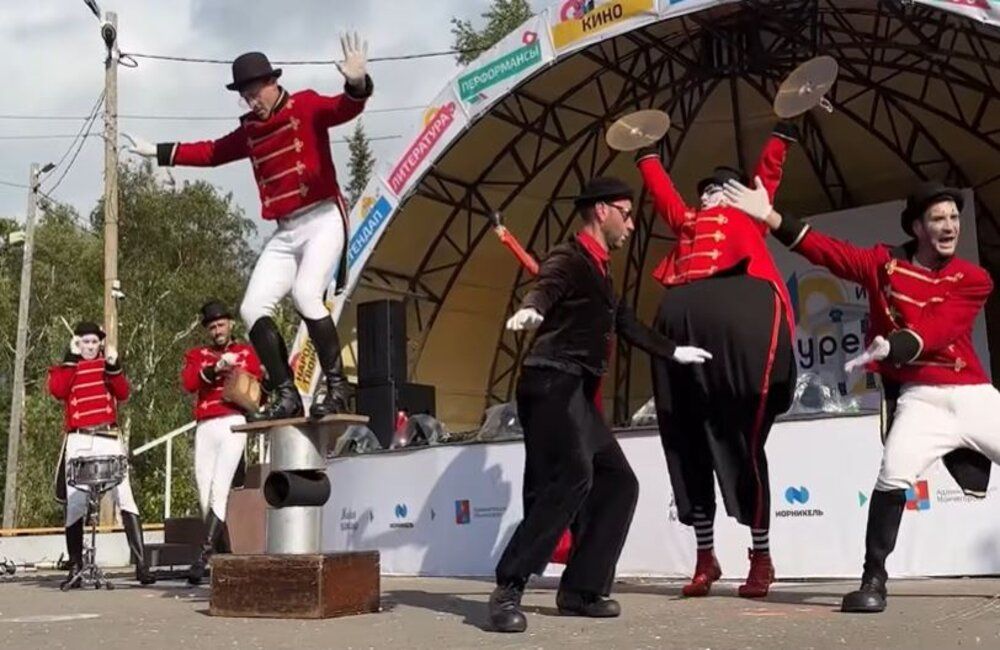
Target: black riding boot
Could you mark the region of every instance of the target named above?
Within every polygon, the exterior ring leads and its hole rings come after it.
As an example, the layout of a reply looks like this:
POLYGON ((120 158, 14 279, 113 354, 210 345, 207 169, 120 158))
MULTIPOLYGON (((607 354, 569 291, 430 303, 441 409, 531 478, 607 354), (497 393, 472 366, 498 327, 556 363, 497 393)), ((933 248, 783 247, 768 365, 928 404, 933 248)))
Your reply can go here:
POLYGON ((886 608, 886 584, 888 575, 885 566, 886 559, 895 547, 898 532, 906 500, 905 491, 899 489, 888 491, 874 490, 870 501, 866 535, 866 552, 861 586, 858 590, 845 595, 842 602, 842 612, 874 613, 881 612, 886 608))
POLYGON ((524 632, 527 626, 526 619, 521 608, 521 601, 524 590, 524 584, 519 582, 498 585, 491 594, 488 605, 488 614, 493 631, 507 633, 517 633, 524 632))
POLYGON ((209 560, 223 533, 225 524, 210 510, 206 520, 206 524, 207 532, 205 540, 202 545, 200 554, 198 558, 191 566, 189 570, 188 581, 190 585, 198 585, 202 583, 209 560))
MULTIPOLYGON (((63 589, 67 588, 74 575, 82 568, 83 562, 83 549, 84 523, 82 518, 65 529, 65 533, 68 557, 69 557, 69 572, 67 578, 60 585, 63 589)), ((69 588, 80 588, 80 581, 69 588)))
POLYGON ((272 391, 267 406, 262 412, 248 416, 252 421, 269 420, 301 417, 303 413, 302 400, 294 383, 288 363, 287 349, 274 321, 266 315, 255 322, 249 333, 249 337, 255 350, 267 372, 268 378, 267 383, 272 391))
POLYGON ((331 318, 327 317, 315 320, 302 317, 316 351, 325 378, 326 390, 324 398, 313 403, 310 409, 310 417, 318 419, 331 414, 344 413, 348 411, 349 384, 344 376, 340 344, 337 329, 331 318))
POLYGON ((144 585, 154 584, 156 580, 155 576, 150 572, 145 554, 143 534, 140 520, 138 515, 123 511, 121 513, 123 527, 130 550, 136 566, 136 580, 144 585))

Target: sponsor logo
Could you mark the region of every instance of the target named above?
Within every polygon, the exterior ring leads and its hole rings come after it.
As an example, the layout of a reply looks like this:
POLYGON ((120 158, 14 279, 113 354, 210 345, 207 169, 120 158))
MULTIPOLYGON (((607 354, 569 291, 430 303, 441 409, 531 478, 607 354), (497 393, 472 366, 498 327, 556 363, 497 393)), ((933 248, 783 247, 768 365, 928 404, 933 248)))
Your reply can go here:
POLYGON ((392 206, 384 195, 380 194, 374 197, 363 197, 362 202, 362 219, 350 239, 347 251, 347 260, 348 268, 353 268, 354 263, 363 257, 364 252, 382 229, 383 225, 392 213, 392 206))
POLYGON ((525 33, 523 40, 525 44, 521 47, 494 60, 460 77, 458 81, 460 98, 466 102, 475 103, 486 97, 482 93, 486 90, 505 80, 509 79, 525 71, 541 61, 542 55, 541 45, 535 33, 530 31, 525 33))
POLYGON ((955 488, 942 488, 935 491, 935 498, 938 503, 962 503, 979 502, 991 497, 1000 487, 994 486, 989 488, 986 494, 982 496, 977 496, 966 494, 963 490, 955 488))
POLYGON ((913 487, 906 489, 906 510, 922 511, 930 509, 930 503, 928 483, 926 480, 920 480, 913 487))
POLYGON ((356 513, 353 509, 347 508, 342 508, 341 517, 340 530, 344 531, 351 530, 358 530, 358 518, 356 513))
POLYGON ((408 512, 408 508, 405 503, 395 504, 394 513, 395 519, 398 520, 389 524, 389 528, 413 528, 414 526, 413 522, 407 520, 408 512))
POLYGON ((805 486, 789 486, 785 491, 784 495, 785 501, 794 508, 779 510, 775 512, 775 517, 820 517, 824 516, 823 511, 815 508, 807 508, 803 507, 810 501, 810 492, 805 486))
POLYGON ((561 49, 577 41, 584 39, 637 15, 656 12, 656 0, 615 0, 611 2, 598 3, 593 0, 565 0, 561 6, 559 14, 560 22, 552 27, 551 31, 555 47, 561 49))
POLYGON ((867 503, 868 499, 868 495, 861 491, 858 491, 858 497, 859 507, 863 507, 867 503))
POLYGON ((455 500, 455 524, 460 525, 469 524, 471 520, 471 509, 469 500, 455 500))
POLYGON ((497 519, 502 518, 507 508, 506 506, 473 506, 469 499, 455 500, 455 522, 459 525, 469 524, 474 519, 497 519))
POLYGON ((432 108, 425 119, 425 126, 414 142, 410 146, 390 175, 389 184, 393 192, 398 196, 423 161, 427 158, 434 147, 454 121, 456 106, 455 102, 449 102, 439 108, 432 108))
POLYGON ((318 367, 318 360, 315 348, 311 340, 307 337, 300 351, 294 356, 290 365, 293 370, 295 383, 300 392, 307 393, 311 392, 311 385, 312 379, 315 375, 318 367))

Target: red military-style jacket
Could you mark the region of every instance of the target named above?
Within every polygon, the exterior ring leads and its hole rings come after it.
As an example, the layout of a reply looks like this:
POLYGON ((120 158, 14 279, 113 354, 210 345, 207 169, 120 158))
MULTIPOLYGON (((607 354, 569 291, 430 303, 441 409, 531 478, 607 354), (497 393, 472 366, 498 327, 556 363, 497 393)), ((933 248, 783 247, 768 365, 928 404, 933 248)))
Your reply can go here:
POLYGON ((328 129, 351 120, 361 113, 373 88, 370 77, 366 77, 366 86, 362 94, 347 86, 343 95, 323 96, 310 89, 290 94, 283 89, 270 117, 262 120, 252 112, 242 115, 238 128, 218 140, 187 143, 159 143, 157 150, 158 163, 162 166, 181 165, 214 167, 245 158, 251 159, 262 207, 262 218, 266 220, 281 219, 298 210, 325 200, 339 200, 341 195, 332 158, 328 129))
POLYGON ((237 356, 236 365, 259 380, 263 376, 261 364, 253 348, 245 343, 232 341, 223 348, 215 346, 201 346, 187 351, 181 377, 183 388, 188 392, 197 394, 194 412, 196 421, 243 413, 238 407, 221 399, 226 375, 214 373, 214 366, 225 353, 231 353, 237 356))
POLYGON ((49 368, 47 383, 49 392, 58 400, 65 402, 64 428, 67 433, 77 429, 117 424, 117 404, 128 399, 130 388, 120 365, 108 365, 102 356, 92 360, 84 360, 78 355, 68 354, 63 363, 49 368))
MULTIPOLYGON (((790 332, 795 333, 795 321, 789 294, 765 242, 766 226, 735 208, 723 206, 702 210, 689 207, 675 188, 656 153, 638 158, 637 164, 645 184, 652 196, 655 208, 677 238, 677 243, 655 270, 653 276, 667 287, 684 284, 713 276, 746 261, 748 275, 770 282, 782 301, 790 332)), ((772 201, 782 178, 782 169, 787 153, 788 141, 774 134, 765 143, 754 174, 760 177, 772 201)))
POLYGON ((871 323, 867 336, 868 342, 877 335, 888 338, 891 348, 889 358, 868 367, 895 384, 917 383, 937 385, 990 383, 971 342, 974 320, 982 309, 994 285, 985 269, 955 256, 936 271, 913 264, 914 243, 893 248, 883 244, 868 248, 862 248, 820 233, 792 217, 785 216, 774 236, 814 264, 827 268, 835 275, 863 286, 868 293, 871 323))

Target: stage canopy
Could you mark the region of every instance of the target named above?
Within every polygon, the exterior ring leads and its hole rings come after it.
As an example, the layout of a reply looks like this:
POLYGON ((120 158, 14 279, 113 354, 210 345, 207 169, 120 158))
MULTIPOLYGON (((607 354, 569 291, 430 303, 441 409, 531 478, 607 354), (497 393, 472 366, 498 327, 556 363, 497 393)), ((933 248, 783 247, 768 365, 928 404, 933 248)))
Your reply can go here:
MULTIPOLYGON (((981 261, 995 274, 1000 267, 1000 42, 1000 4, 982 0, 923 2, 648 0, 565 0, 540 13, 470 64, 443 87, 395 158, 383 162, 353 213, 349 256, 354 290, 340 320, 342 329, 353 328, 357 303, 386 296, 406 301, 410 381, 437 386, 438 416, 453 430, 477 427, 486 405, 509 400, 526 339, 503 330, 504 319, 515 309, 531 280, 492 234, 486 215, 501 210, 505 224, 537 258, 576 229, 570 199, 588 177, 616 174, 642 187, 631 156, 610 151, 603 141, 606 128, 620 116, 643 107, 667 110, 673 123, 666 140, 666 164, 685 199, 694 204, 696 181, 719 163, 751 169, 761 146, 777 119, 770 108, 778 84, 799 64, 817 55, 832 55, 840 65, 839 80, 828 96, 834 112, 816 109, 801 120, 802 142, 789 154, 777 207, 802 216, 901 198, 919 178, 936 178, 975 190, 981 261)), ((618 289, 648 323, 662 292, 650 273, 673 243, 642 193, 634 238, 613 260, 618 289)), ((620 423, 651 395, 647 358, 619 343, 604 391, 608 411, 620 423)), ((414 79, 415 86, 437 80, 414 79)))

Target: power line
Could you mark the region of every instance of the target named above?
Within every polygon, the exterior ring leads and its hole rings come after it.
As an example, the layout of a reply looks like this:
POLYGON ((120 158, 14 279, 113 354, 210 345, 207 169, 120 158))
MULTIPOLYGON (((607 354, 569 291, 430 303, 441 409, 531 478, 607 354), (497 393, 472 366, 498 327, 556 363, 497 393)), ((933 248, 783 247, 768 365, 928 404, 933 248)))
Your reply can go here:
MULTIPOLYGON (((204 121, 232 121, 238 119, 238 116, 230 115, 182 115, 118 114, 119 119, 148 120, 204 121)), ((4 114, 0 114, 0 120, 51 121, 80 121, 89 119, 89 116, 83 116, 4 114)), ((426 109, 426 104, 368 109, 364 110, 363 115, 399 112, 426 109)))
MULTIPOLYGON (((122 57, 129 56, 134 58, 189 63, 226 64, 233 64, 233 59, 219 59, 199 57, 188 57, 140 53, 122 53, 122 57)), ((368 62, 372 63, 411 60, 463 54, 480 53, 481 49, 459 50, 451 50, 401 55, 368 58, 368 62)), ((273 61, 273 65, 337 65, 338 60, 330 59, 328 60, 295 60, 273 61)))
MULTIPOLYGON (((15 140, 36 140, 59 139, 74 139, 81 137, 80 134, 39 134, 35 135, 0 135, 0 140, 8 141, 15 140)), ((89 134, 84 137, 102 137, 101 134, 89 134)), ((74 141, 71 146, 76 144, 74 141)))
MULTIPOLYGON (((79 142, 71 158, 58 179, 46 190, 48 195, 52 195, 62 182, 72 168, 79 155, 80 152, 90 136, 93 127, 99 113, 100 106, 106 93, 102 92, 93 109, 88 123, 85 123, 86 131, 82 136, 78 138, 79 142)), ((69 147, 72 148, 73 142, 69 147)), ((67 156, 64 154, 63 159, 67 156)))
POLYGON ((2 185, 17 188, 25 189, 29 189, 28 185, 20 183, 10 182, 11 181, 0 180, 0 185, 2 185))

